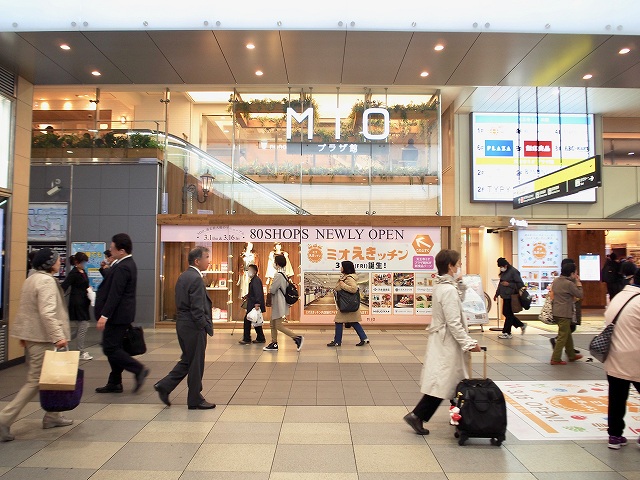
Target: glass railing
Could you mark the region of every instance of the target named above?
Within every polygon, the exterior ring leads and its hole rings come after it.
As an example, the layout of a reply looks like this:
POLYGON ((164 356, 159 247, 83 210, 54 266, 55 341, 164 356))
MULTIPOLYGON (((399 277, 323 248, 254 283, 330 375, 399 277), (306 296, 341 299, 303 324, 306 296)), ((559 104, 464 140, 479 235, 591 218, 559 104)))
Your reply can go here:
MULTIPOLYGON (((196 189, 192 194, 191 202, 183 213, 195 213, 195 207, 197 203, 208 204, 198 198, 204 196, 199 185, 191 182, 197 182, 201 175, 208 173, 214 176, 213 190, 219 197, 218 205, 222 205, 225 211, 221 212, 214 209, 214 213, 224 213, 287 214, 306 215, 310 214, 295 204, 276 194, 270 189, 234 170, 224 162, 176 136, 169 134, 166 138, 166 159, 169 164, 179 168, 184 172, 185 186, 194 185, 196 189)), ((167 189, 169 195, 178 193, 175 188, 167 189)), ((160 133, 159 140, 164 143, 164 135, 160 133)), ((207 208, 198 208, 198 210, 212 210, 207 208)))

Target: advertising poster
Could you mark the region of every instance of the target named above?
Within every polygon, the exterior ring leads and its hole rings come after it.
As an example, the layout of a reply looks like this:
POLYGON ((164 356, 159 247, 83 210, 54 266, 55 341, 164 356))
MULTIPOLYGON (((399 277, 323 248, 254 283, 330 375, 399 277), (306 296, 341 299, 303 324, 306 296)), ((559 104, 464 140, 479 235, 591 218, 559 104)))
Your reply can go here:
MULTIPOLYGON (((473 113, 472 118, 472 195, 473 201, 512 202, 514 187, 584 160, 594 155, 594 144, 593 115, 571 114, 499 113, 473 113)), ((596 196, 594 188, 558 200, 564 202, 596 202, 596 196)))
POLYGON ((301 322, 332 322, 336 311, 332 290, 338 280, 342 260, 348 260, 354 262, 360 286, 363 322, 400 323, 419 318, 426 323, 430 321, 433 283, 436 276, 435 255, 440 249, 440 230, 436 228, 405 228, 395 229, 362 227, 342 228, 321 227, 314 236, 301 242, 301 264, 305 294, 305 301, 301 318, 301 322))
POLYGON ((106 248, 106 242, 73 242, 71 245, 71 255, 74 255, 78 252, 84 252, 88 257, 87 274, 91 288, 96 292, 103 279, 99 271, 101 262, 104 260, 104 252, 106 248))
POLYGON ((518 234, 518 247, 519 269, 523 280, 532 298, 532 306, 542 306, 554 279, 560 275, 562 256, 562 231, 520 230, 518 234))
POLYGON ((30 203, 28 214, 28 236, 27 240, 30 242, 66 242, 67 238, 68 210, 68 205, 65 203, 30 203))
POLYGON ((56 274, 52 275, 62 281, 66 278, 67 272, 67 247, 66 243, 54 242, 49 243, 45 242, 38 242, 37 244, 33 244, 29 243, 27 248, 28 254, 32 251, 36 251, 42 248, 49 248, 59 254, 61 263, 60 266, 60 271, 56 274))

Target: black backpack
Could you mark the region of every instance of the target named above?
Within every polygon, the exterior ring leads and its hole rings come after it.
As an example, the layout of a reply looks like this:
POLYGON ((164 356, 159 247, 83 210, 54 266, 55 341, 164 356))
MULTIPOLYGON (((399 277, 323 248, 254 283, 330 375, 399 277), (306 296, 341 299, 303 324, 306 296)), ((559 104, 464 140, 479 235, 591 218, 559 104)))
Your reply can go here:
POLYGON ((299 293, 297 288, 288 278, 284 273, 280 272, 284 277, 287 283, 286 289, 283 293, 285 298, 285 302, 289 305, 293 305, 298 302, 299 298, 299 293))

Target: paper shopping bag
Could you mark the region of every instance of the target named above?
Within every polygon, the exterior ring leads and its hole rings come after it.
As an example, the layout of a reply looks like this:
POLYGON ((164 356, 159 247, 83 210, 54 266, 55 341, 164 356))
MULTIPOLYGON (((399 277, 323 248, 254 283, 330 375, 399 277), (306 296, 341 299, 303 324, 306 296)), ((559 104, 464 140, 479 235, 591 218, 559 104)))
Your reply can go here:
POLYGON ((45 352, 44 359, 39 382, 39 388, 42 390, 57 390, 68 391, 75 390, 79 364, 80 351, 57 351, 51 350, 45 352))

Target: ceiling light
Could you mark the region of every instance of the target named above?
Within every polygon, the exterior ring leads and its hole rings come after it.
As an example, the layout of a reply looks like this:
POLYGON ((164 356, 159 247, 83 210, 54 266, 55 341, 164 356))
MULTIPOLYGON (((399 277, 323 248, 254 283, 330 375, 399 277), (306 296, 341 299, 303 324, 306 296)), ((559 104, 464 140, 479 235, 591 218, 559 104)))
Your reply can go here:
POLYGON ((260 76, 264 75, 262 74, 264 73, 260 70, 257 70, 255 73, 255 75, 260 76))
POLYGON ((588 80, 592 78, 594 76, 591 74, 587 74, 582 77, 584 80, 588 80))
POLYGON ((630 48, 622 48, 618 53, 622 55, 629 53, 631 51, 630 48))
POLYGON ((252 43, 248 43, 246 46, 247 49, 251 49, 249 50, 255 49, 255 45, 252 43))
POLYGON ((628 226, 635 226, 638 224, 634 223, 629 223, 628 226))
POLYGON ((437 44, 434 48, 435 51, 440 51, 444 50, 445 46, 441 44, 437 44))
POLYGON ((426 71, 422 71, 424 72, 421 72, 420 76, 422 77, 426 77, 430 74, 426 71))
POLYGON ((630 156, 635 155, 635 152, 629 152, 628 155, 630 156))
POLYGON ((91 72, 92 75, 97 76, 101 76, 101 73, 99 71, 95 70, 91 72))
POLYGON ((229 131, 230 130, 227 129, 223 130, 223 133, 229 133, 229 131))
POLYGON ((72 48, 69 45, 65 44, 61 44, 60 47, 63 50, 69 50, 72 48))

